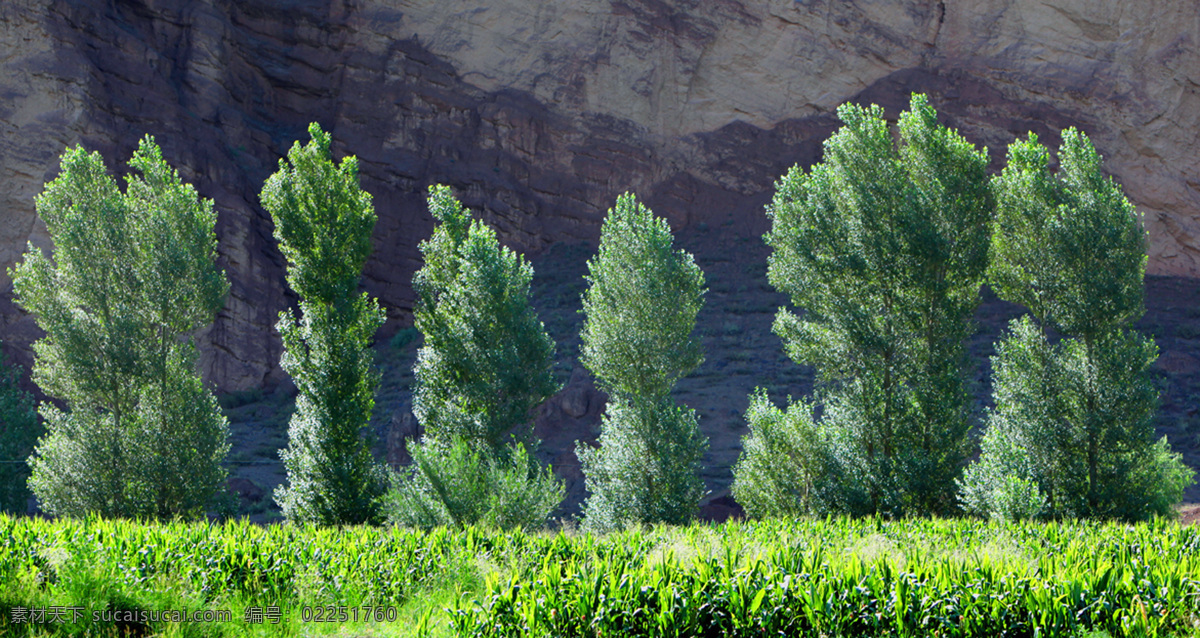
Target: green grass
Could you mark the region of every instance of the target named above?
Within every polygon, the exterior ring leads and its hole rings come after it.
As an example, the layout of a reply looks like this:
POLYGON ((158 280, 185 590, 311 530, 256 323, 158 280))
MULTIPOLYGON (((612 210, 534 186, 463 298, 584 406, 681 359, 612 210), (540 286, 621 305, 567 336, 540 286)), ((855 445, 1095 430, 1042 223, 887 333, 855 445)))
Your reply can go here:
POLYGON ((1200 530, 1166 521, 1137 525, 1086 523, 996 524, 973 520, 800 520, 638 529, 604 536, 563 533, 522 534, 476 529, 424 533, 401 529, 358 527, 339 529, 232 522, 221 524, 145 524, 123 521, 15 518, 0 516, 0 636, 119 636, 113 623, 12 624, 12 609, 73 606, 95 611, 229 610, 230 621, 203 623, 151 622, 138 635, 163 636, 603 636, 1065 636, 1092 637, 1200 635, 1200 530), (394 621, 304 622, 304 607, 394 609, 394 621), (281 623, 248 624, 244 620, 248 608, 279 607, 281 623))

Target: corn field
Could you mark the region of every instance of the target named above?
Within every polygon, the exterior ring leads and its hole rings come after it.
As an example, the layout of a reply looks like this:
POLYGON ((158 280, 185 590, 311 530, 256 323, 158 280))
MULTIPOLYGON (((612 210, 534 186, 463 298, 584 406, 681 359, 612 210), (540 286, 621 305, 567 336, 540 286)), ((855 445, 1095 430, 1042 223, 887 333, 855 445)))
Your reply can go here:
POLYGON ((113 628, 83 620, 58 625, 12 622, 13 609, 72 604, 92 609, 234 609, 233 621, 206 625, 154 623, 135 628, 137 635, 226 636, 308 635, 345 629, 309 623, 299 610, 310 606, 395 607, 401 610, 398 622, 364 620, 343 635, 589 636, 1200 636, 1200 530, 1167 521, 1136 525, 1089 523, 992 523, 969 519, 839 519, 753 522, 646 528, 599 536, 568 532, 529 534, 472 528, 423 532, 394 528, 224 524, 147 524, 91 518, 51 520, 0 517, 0 636, 109 635, 113 628), (247 624, 240 612, 256 605, 274 605, 284 610, 281 624, 247 624))

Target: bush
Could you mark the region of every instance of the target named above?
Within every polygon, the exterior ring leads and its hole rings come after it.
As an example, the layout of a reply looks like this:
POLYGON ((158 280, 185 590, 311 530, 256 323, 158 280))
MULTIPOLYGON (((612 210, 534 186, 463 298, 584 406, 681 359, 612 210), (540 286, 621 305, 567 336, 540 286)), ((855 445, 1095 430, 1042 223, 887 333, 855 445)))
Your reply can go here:
POLYGON ((981 461, 968 467, 958 484, 964 509, 972 514, 998 520, 1022 520, 1038 518, 1047 513, 1047 500, 1035 480, 1029 457, 1024 448, 1019 442, 1019 433, 998 416, 990 421, 988 433, 982 441, 983 451, 981 461))
POLYGON ((988 518, 1005 518, 999 504, 1001 500, 998 490, 1003 486, 1007 476, 1023 481, 1032 481, 1034 476, 1029 456, 1019 439, 1020 433, 1000 416, 992 415, 986 432, 981 441, 982 451, 980 460, 967 468, 962 479, 958 480, 959 496, 964 508, 967 513, 988 518))
POLYGON ((1148 460, 1134 468, 1130 482, 1133 488, 1123 493, 1132 502, 1124 508, 1128 511, 1136 511, 1144 517, 1155 516, 1173 518, 1179 515, 1175 507, 1183 501, 1184 491, 1194 482, 1196 473, 1182 459, 1182 455, 1172 450, 1166 436, 1157 440, 1152 447, 1148 460), (1145 500, 1136 501, 1139 497, 1145 500))
POLYGON ((396 332, 391 339, 389 343, 390 348, 397 350, 402 350, 417 339, 421 333, 414 327, 407 327, 396 332))
POLYGON ((385 499, 385 510, 390 522, 397 525, 427 529, 438 526, 462 526, 478 524, 506 529, 532 529, 544 526, 564 497, 564 488, 548 467, 543 468, 522 444, 511 444, 495 455, 457 437, 448 445, 430 440, 409 446, 414 464, 408 475, 392 474, 392 487, 385 499))
POLYGON ((830 445, 819 425, 813 421, 812 406, 804 402, 790 403, 786 412, 773 405, 764 390, 759 389, 752 395, 746 418, 751 432, 743 440, 743 450, 733 470, 733 495, 749 516, 756 518, 784 517, 789 518, 810 514, 823 515, 835 509, 837 498, 835 492, 837 481, 835 462, 829 453, 830 445))

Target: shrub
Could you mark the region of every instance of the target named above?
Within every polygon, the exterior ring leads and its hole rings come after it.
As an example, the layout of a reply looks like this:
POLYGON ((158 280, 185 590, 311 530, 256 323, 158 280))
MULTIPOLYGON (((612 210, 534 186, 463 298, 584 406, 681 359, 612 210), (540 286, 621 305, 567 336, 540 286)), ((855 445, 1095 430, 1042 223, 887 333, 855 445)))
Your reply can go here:
POLYGON ((773 405, 764 390, 758 389, 752 396, 746 418, 751 432, 743 440, 743 450, 734 468, 733 496, 750 517, 757 518, 783 517, 788 518, 812 514, 821 515, 837 509, 836 496, 830 488, 836 481, 832 480, 837 471, 835 461, 830 454, 830 442, 825 439, 827 435, 813 419, 812 406, 804 402, 789 404, 786 412, 773 405))
POLYGON ((419 331, 414 327, 407 327, 396 332, 390 340, 389 345, 393 350, 402 350, 417 339, 420 335, 419 331))
POLYGON ((968 513, 999 520, 1021 520, 1038 518, 1048 513, 1046 498, 1039 487, 1025 447, 1018 440, 1019 434, 1011 425, 1001 418, 993 418, 989 423, 990 435, 983 438, 981 461, 970 465, 959 482, 960 495, 964 508, 968 513))
POLYGON ((407 475, 394 474, 385 507, 389 521, 398 525, 427 529, 438 526, 464 526, 478 524, 506 529, 535 529, 545 525, 564 497, 564 488, 549 468, 543 468, 522 444, 511 444, 497 453, 479 447, 457 437, 447 445, 433 439, 409 447, 414 466, 407 475))

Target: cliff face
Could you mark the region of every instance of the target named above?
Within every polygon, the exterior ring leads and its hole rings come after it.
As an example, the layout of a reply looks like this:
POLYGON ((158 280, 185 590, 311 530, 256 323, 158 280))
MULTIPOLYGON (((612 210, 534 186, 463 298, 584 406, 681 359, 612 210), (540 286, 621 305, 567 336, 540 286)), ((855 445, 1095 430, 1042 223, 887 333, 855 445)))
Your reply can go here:
MULTIPOLYGON (((433 227, 422 200, 429 183, 447 182, 515 248, 535 252, 556 241, 595 241, 603 213, 620 192, 632 189, 677 227, 735 219, 729 233, 761 234, 773 181, 792 164, 819 160, 820 144, 838 125, 832 111, 845 100, 880 103, 895 115, 914 91, 927 92, 946 120, 1001 161, 1006 143, 1030 130, 1057 145, 1056 130, 1073 124, 1088 132, 1144 216, 1150 235, 1150 273, 1200 277, 1200 15, 1193 0, 1130 3, 1116 0, 766 0, 610 0, 603 2, 460 1, 160 0, 79 3, 18 0, 0 8, 0 261, 11 267, 29 242, 46 247, 45 231, 34 215, 33 198, 57 171, 57 156, 71 143, 98 150, 120 171, 142 133, 154 134, 167 157, 219 210, 220 253, 233 285, 228 305, 202 342, 206 375, 228 391, 279 379, 276 314, 289 303, 269 220, 256 195, 280 157, 314 119, 334 134, 336 154, 356 154, 380 217, 365 285, 401 321, 411 309, 410 277, 420 263, 416 247, 433 227)), ((0 335, 21 359, 37 330, 6 298, 0 305, 0 335)))

